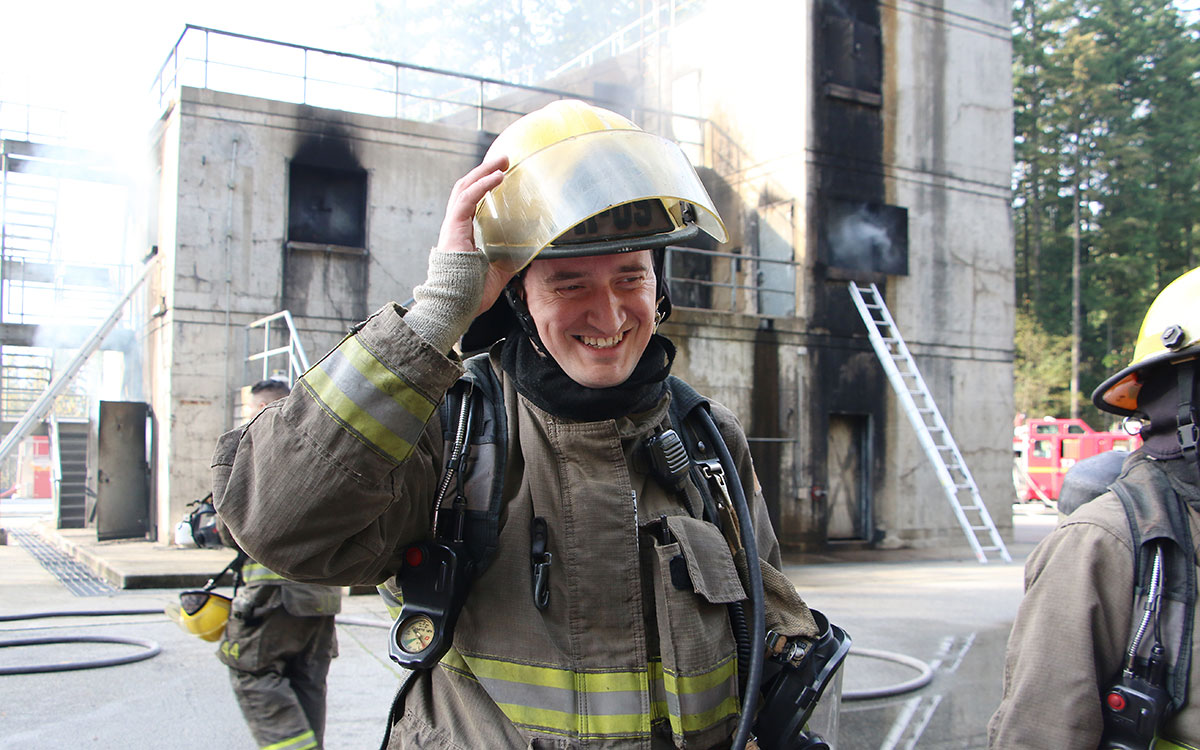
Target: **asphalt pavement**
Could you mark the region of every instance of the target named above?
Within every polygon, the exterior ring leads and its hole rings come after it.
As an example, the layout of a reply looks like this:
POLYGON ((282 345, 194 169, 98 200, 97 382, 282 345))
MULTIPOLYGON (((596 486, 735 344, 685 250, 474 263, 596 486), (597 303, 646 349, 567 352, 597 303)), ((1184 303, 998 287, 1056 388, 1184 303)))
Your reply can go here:
MULTIPOLYGON (((785 572, 809 604, 852 635, 854 647, 843 670, 843 691, 886 693, 919 675, 923 663, 932 680, 922 688, 842 703, 838 714, 840 750, 893 750, 899 748, 971 750, 985 747, 985 723, 999 701, 1004 647, 1021 594, 1023 558, 1056 522, 1054 513, 1037 505, 1014 506, 1013 563, 977 564, 965 548, 946 551, 876 551, 789 558, 785 572)), ((0 676, 0 750, 78 748, 169 748, 194 745, 238 749, 255 747, 235 703, 226 669, 214 658, 215 645, 190 636, 161 614, 34 618, 0 623, 0 668, 99 659, 145 653, 146 646, 89 642, 9 647, 2 641, 40 637, 109 636, 155 642, 162 652, 141 661, 106 668, 0 676)), ((96 543, 92 532, 55 532, 27 507, 19 513, 0 503, 0 525, 9 529, 8 546, 0 546, 0 616, 58 611, 163 609, 184 588, 198 585, 223 566, 228 553, 179 548, 159 543, 96 543), (71 581, 62 559, 80 564, 90 588, 71 581), (62 556, 41 550, 37 558, 34 547, 43 541, 62 556)), ((338 631, 340 653, 330 671, 326 747, 332 750, 378 748, 401 671, 386 658, 386 628, 354 623, 388 624, 387 613, 377 595, 346 595, 338 631)))

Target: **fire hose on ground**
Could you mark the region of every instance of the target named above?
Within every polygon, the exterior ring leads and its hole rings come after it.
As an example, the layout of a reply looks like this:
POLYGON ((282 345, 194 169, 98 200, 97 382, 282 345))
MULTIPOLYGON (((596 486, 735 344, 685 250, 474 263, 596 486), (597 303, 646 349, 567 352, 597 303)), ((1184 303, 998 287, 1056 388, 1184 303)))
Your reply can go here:
MULTIPOLYGON (((0 676, 71 671, 116 666, 146 660, 158 655, 162 649, 159 643, 152 640, 103 635, 69 635, 6 639, 0 639, 0 648, 71 643, 105 643, 134 646, 141 650, 121 656, 66 662, 9 666, 0 666, 0 676)), ((16 615, 0 615, 0 622, 9 622, 58 617, 96 617, 126 615, 163 615, 163 609, 80 610, 36 612, 16 615)), ((387 621, 338 616, 336 621, 342 624, 368 627, 389 628, 391 623, 387 621)))
MULTIPOLYGON (((0 648, 69 643, 107 643, 136 646, 141 650, 123 656, 49 664, 37 664, 0 667, 0 676, 70 671, 114 666, 146 660, 158 655, 162 650, 160 644, 151 640, 110 636, 51 636, 0 640, 0 648)), ((910 656, 889 651, 861 648, 853 646, 849 655, 891 662, 914 669, 918 674, 914 678, 887 686, 842 692, 842 701, 859 701, 900 695, 920 689, 932 682, 933 670, 925 662, 910 656)), ((160 609, 81 610, 35 612, 16 615, 0 615, 0 622, 8 622, 61 617, 96 617, 126 615, 163 615, 160 609)), ((338 624, 386 629, 391 627, 391 621, 339 615, 336 619, 338 624)))

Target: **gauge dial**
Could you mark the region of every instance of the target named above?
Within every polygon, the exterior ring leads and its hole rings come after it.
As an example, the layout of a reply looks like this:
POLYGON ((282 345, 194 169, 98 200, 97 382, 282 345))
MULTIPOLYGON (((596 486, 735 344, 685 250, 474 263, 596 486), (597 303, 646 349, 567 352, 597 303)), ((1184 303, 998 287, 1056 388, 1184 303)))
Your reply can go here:
POLYGON ((435 629, 433 621, 427 615, 413 615, 402 623, 398 637, 399 646, 407 653, 416 654, 422 652, 428 648, 435 636, 435 629))

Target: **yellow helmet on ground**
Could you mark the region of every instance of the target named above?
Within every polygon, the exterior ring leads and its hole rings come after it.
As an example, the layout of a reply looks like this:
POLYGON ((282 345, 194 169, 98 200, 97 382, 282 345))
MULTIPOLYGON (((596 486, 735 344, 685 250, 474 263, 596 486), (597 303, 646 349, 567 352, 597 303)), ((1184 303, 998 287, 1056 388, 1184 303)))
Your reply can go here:
POLYGON ((605 254, 666 246, 691 238, 702 230, 720 242, 727 241, 725 228, 695 169, 676 143, 641 129, 622 115, 578 100, 558 100, 520 118, 503 130, 489 149, 488 156, 503 154, 510 160, 503 183, 486 195, 475 211, 482 247, 489 261, 515 273, 543 252, 545 258, 605 254))
POLYGON ((220 639, 223 634, 229 618, 231 609, 231 598, 206 590, 183 591, 179 596, 179 603, 168 605, 163 611, 186 631, 206 641, 214 642, 220 639))
POLYGON ((1134 354, 1129 365, 1100 384, 1092 394, 1092 401, 1100 410, 1124 416, 1132 416, 1139 411, 1139 396, 1143 382, 1141 373, 1148 367, 1193 358, 1200 356, 1200 268, 1196 268, 1180 276, 1163 289, 1148 309, 1137 338, 1134 354))

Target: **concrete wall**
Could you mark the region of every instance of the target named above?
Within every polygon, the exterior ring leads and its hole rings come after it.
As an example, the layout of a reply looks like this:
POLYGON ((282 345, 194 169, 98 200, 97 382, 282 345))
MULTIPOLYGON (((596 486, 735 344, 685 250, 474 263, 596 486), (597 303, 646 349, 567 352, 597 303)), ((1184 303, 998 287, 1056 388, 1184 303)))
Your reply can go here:
MULTIPOLYGON (((998 526, 1011 529, 1011 450, 1014 264, 1009 206, 1012 151, 1009 9, 1004 3, 959 0, 939 10, 909 3, 883 8, 885 76, 884 103, 887 201, 909 209, 909 274, 888 285, 888 302, 998 526)), ((938 544, 962 539, 932 473, 924 469, 924 459, 894 398, 890 400, 887 437, 891 458, 881 506, 888 519, 888 544, 938 544)))
MULTIPOLYGON (((871 173, 881 186, 878 201, 908 209, 908 274, 877 279, 999 527, 1011 527, 1010 430, 1012 411, 1013 254, 1009 208, 1009 177, 1012 154, 1009 13, 1005 4, 960 0, 939 8, 911 3, 877 6, 883 59, 880 154, 858 152, 830 167, 832 157, 818 132, 822 61, 813 58, 820 17, 817 3, 781 4, 762 0, 711 3, 708 11, 676 32, 661 64, 647 64, 648 77, 670 76, 649 86, 660 108, 711 118, 727 133, 742 156, 737 170, 724 172, 729 187, 774 235, 789 236, 798 268, 796 317, 774 320, 779 354, 778 380, 764 389, 762 360, 750 356, 749 333, 731 337, 728 332, 754 329, 722 317, 688 329, 689 350, 708 349, 724 383, 712 383, 716 392, 726 392, 754 437, 764 438, 756 455, 778 438, 790 439, 770 468, 778 476, 780 536, 795 547, 823 546, 828 512, 827 441, 832 414, 863 414, 869 422, 868 454, 874 528, 867 541, 885 546, 966 544, 932 470, 866 342, 864 327, 850 303, 846 282, 855 276, 826 269, 818 241, 826 196, 843 197, 849 172, 871 173), (754 388, 779 400, 779 419, 763 421, 771 407, 745 398, 754 388), (778 220, 780 206, 796 215, 790 222, 778 220)), ((695 364, 686 364, 696 381, 707 381, 695 364)))
MULTIPOLYGON (((816 5, 745 0, 718 3, 673 34, 672 43, 564 77, 562 87, 587 95, 599 84, 643 87, 631 93, 631 107, 706 117, 716 126, 693 154, 732 232, 724 251, 782 252, 794 261, 795 297, 788 312, 771 316, 679 309, 663 329, 680 347, 675 372, 734 411, 745 426, 781 541, 793 549, 823 548, 830 533, 830 436, 833 423, 848 414, 865 424, 864 470, 873 511, 862 545, 965 545, 932 471, 885 381, 846 291, 847 278, 826 268, 819 246, 823 202, 845 170, 831 168, 817 141, 820 85, 814 71, 816 5)), ((236 391, 262 375, 245 367, 245 324, 283 307, 289 161, 314 144, 343 155, 368 174, 366 289, 316 270, 309 284, 326 298, 296 322, 313 361, 335 344, 355 318, 336 314, 339 300, 357 300, 367 312, 390 300, 404 300, 421 279, 452 182, 477 162, 491 136, 448 124, 430 126, 186 88, 163 123, 160 147, 164 192, 160 236, 163 312, 147 326, 154 407, 162 426, 159 454, 159 538, 182 514, 183 504, 207 492, 209 459, 216 436, 235 424, 236 391)), ((909 274, 878 279, 998 523, 1009 524, 1013 262, 1008 207, 1011 119, 1006 7, 958 0, 943 10, 915 4, 878 7, 884 59, 882 104, 875 105, 879 136, 869 171, 882 201, 908 210, 909 274)), ((693 121, 663 118, 653 125, 687 141, 693 121)))
MULTIPOLYGON (((160 425, 158 498, 159 538, 169 538, 169 529, 182 517, 184 504, 209 492, 209 463, 217 436, 234 426, 240 409, 239 388, 260 378, 261 370, 246 366, 248 322, 281 310, 287 222, 289 162, 305 144, 334 142, 367 171, 367 288, 351 288, 335 276, 317 280, 329 300, 360 299, 362 310, 371 311, 390 301, 404 302, 423 277, 428 250, 436 240, 447 196, 454 181, 479 161, 485 144, 478 132, 332 111, 185 87, 164 122, 160 142, 163 194, 159 241, 162 275, 163 312, 149 323, 152 402, 160 425)), ((313 362, 331 348, 360 317, 313 316, 296 318, 303 344, 313 362)), ((259 331, 250 341, 251 351, 262 350, 259 331)))

